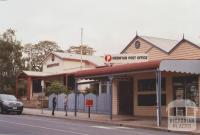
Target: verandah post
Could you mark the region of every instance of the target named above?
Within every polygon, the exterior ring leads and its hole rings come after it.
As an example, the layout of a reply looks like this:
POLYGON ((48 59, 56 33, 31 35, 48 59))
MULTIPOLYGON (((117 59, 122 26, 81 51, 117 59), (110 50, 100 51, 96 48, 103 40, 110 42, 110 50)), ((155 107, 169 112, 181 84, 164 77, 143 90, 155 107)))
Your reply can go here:
POLYGON ((75 97, 75 102, 74 115, 76 118, 77 114, 77 87, 78 83, 77 85, 77 79, 75 79, 75 91, 74 89, 75 97))
POLYGON ((113 104, 112 100, 113 96, 112 98, 112 87, 113 77, 111 76, 109 76, 109 82, 110 96, 110 119, 112 120, 113 119, 112 112, 113 114, 112 109, 113 104))
POLYGON ((30 100, 31 98, 31 82, 32 80, 30 76, 28 76, 27 81, 27 100, 30 100))
POLYGON ((161 116, 162 118, 161 113, 161 94, 162 96, 161 91, 161 71, 160 70, 156 70, 156 98, 157 108, 156 106, 157 110, 157 125, 158 127, 161 126, 161 116))

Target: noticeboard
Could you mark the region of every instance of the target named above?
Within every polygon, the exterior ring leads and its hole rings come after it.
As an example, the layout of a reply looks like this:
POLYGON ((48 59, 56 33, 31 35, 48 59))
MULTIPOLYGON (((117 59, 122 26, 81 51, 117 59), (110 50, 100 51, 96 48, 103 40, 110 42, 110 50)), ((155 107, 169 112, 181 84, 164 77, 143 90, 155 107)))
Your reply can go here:
POLYGON ((93 105, 93 100, 91 99, 86 99, 85 105, 87 106, 85 107, 92 107, 93 105))

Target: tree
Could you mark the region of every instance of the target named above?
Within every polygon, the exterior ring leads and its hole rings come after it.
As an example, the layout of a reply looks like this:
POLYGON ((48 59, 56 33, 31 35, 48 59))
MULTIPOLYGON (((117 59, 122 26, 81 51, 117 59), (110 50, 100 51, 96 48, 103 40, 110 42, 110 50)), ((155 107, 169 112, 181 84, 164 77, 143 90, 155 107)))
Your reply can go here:
POLYGON ((2 38, 3 36, 3 40, 7 42, 11 42, 16 41, 15 36, 15 30, 14 30, 10 28, 11 29, 7 29, 7 31, 3 33, 2 38))
POLYGON ((22 58, 22 47, 20 42, 16 40, 15 31, 11 29, 8 29, 5 33, 4 31, 2 38, 0 38, 0 51, 1 49, 0 58, 0 92, 3 93, 9 93, 13 94, 15 89, 15 81, 17 73, 19 73, 24 68, 24 64, 22 58))
POLYGON ((90 84, 90 86, 85 88, 84 93, 85 94, 91 93, 96 94, 98 94, 98 90, 99 84, 90 84))
POLYGON ((93 55, 96 51, 92 48, 86 45, 81 45, 79 46, 70 46, 70 47, 67 51, 68 53, 81 54, 82 51, 82 55, 93 55))
POLYGON ((56 42, 46 40, 44 41, 40 41, 39 43, 35 44, 30 44, 30 43, 25 45, 23 51, 26 56, 25 55, 25 59, 27 63, 28 67, 29 70, 36 71, 42 71, 42 62, 45 57, 50 53, 54 51, 56 51, 63 52, 57 44, 56 42))
POLYGON ((47 94, 49 95, 53 94, 53 93, 58 95, 59 94, 63 93, 68 95, 71 91, 72 90, 67 89, 64 85, 57 81, 56 81, 52 82, 52 84, 48 87, 47 88, 47 94))
MULTIPOLYGON (((48 87, 47 88, 47 93, 48 95, 55 94, 57 95, 57 102, 58 100, 58 94, 59 94, 63 93, 67 95, 67 99, 68 98, 68 94, 71 93, 71 90, 70 90, 64 86, 64 85, 57 81, 56 81, 52 82, 52 84, 48 87)), ((66 112, 66 116, 67 114, 67 107, 66 110, 65 109, 66 112)), ((67 105, 67 100, 66 103, 67 105)))

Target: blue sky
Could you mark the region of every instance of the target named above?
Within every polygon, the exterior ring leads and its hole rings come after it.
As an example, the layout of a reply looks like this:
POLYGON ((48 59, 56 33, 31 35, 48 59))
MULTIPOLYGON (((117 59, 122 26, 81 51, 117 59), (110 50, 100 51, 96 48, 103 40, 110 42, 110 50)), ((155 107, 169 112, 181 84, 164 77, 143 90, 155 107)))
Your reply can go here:
POLYGON ((103 55, 109 53, 119 53, 130 41, 135 35, 137 30, 139 35, 154 36, 180 40, 184 32, 186 38, 196 43, 200 43, 200 33, 199 29, 200 19, 200 7, 199 9, 200 1, 198 0, 12 0, 2 1, 0 0, 0 34, 8 28, 12 28, 16 30, 17 38, 22 41, 23 44, 28 43, 36 43, 41 40, 51 40, 57 42, 63 49, 67 49, 71 45, 76 45, 80 44, 80 31, 82 26, 84 29, 84 43, 89 45, 97 50, 97 55, 103 55))

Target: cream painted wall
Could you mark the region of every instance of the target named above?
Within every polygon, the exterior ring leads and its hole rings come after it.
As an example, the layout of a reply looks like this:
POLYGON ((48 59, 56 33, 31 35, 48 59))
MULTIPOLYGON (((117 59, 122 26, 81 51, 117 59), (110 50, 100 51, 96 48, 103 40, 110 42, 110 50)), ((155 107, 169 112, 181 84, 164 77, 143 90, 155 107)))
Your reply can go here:
POLYGON ((156 47, 153 46, 147 42, 144 42, 146 41, 139 39, 135 39, 139 41, 140 41, 141 44, 139 49, 137 49, 132 45, 126 49, 127 50, 123 53, 130 53, 134 54, 143 53, 148 54, 149 58, 149 60, 167 59, 200 59, 200 48, 186 41, 182 42, 181 44, 176 47, 175 48, 172 52, 168 53, 165 52, 161 50, 156 47))
MULTIPOLYGON (((199 86, 199 105, 200 103, 200 74, 199 77, 199 84, 198 82, 199 86)), ((200 118, 200 104, 198 108, 197 116, 200 118)))
MULTIPOLYGON (((141 42, 141 47, 138 49, 137 49, 132 45, 126 49, 125 53, 131 53, 135 54, 140 53, 144 53, 148 54, 149 58, 149 60, 168 59, 200 59, 200 48, 190 43, 185 41, 175 48, 174 49, 171 53, 167 53, 159 49, 144 41, 140 39, 135 39, 138 40, 141 42)), ((136 74, 131 76, 135 79, 133 80, 134 88, 134 114, 137 116, 156 116, 156 108, 155 106, 151 107, 139 106, 137 104, 137 97, 140 92, 138 92, 137 87, 137 82, 139 79, 150 78, 155 78, 155 74, 153 73, 150 73, 146 74, 136 74)), ((167 72, 163 73, 162 72, 162 76, 166 78, 166 102, 167 104, 171 101, 173 100, 173 96, 172 79, 175 76, 182 76, 187 74, 169 73, 170 72, 166 73, 167 72)), ((166 106, 163 106, 162 108, 162 112, 163 116, 167 116, 166 110, 166 106)), ((115 108, 118 108, 118 104, 117 103, 113 103, 114 106, 115 104, 113 111, 118 109, 115 108)), ((200 117, 200 108, 198 110, 198 117, 200 117)), ((117 97, 113 97, 113 101, 118 102, 120 101, 114 100, 117 97)), ((113 86, 114 90, 114 92, 116 88, 117 90, 117 86, 113 86)), ((199 86, 200 84, 200 76, 199 78, 199 86)), ((199 87, 199 94, 200 92, 200 85, 199 87)), ((114 82, 113 85, 116 85, 114 82)), ((199 100, 200 102, 200 97, 199 100)))
MULTIPOLYGON (((135 117, 136 116, 156 116, 156 106, 138 106, 138 102, 137 104, 138 98, 138 94, 156 93, 156 91, 152 92, 140 92, 139 93, 137 84, 138 80, 143 79, 148 79, 155 78, 155 73, 151 72, 153 73, 143 73, 131 75, 129 76, 133 77, 133 95, 134 109, 133 109, 135 117)), ((173 100, 173 96, 172 79, 173 77, 190 75, 188 74, 182 74, 166 72, 162 72, 162 78, 163 76, 166 80, 166 91, 161 93, 166 93, 166 105, 173 100)), ((113 85, 113 97, 112 102, 113 100, 113 105, 112 110, 113 108, 113 114, 118 114, 119 108, 119 102, 118 98, 117 89, 118 82, 119 81, 115 80, 112 85, 113 85)), ((167 115, 166 106, 162 106, 161 111, 162 112, 162 116, 167 117, 167 115)), ((197 112, 199 119, 200 117, 200 107, 198 107, 198 114, 197 112)), ((199 84, 200 82, 200 75, 199 77, 199 84)), ((200 86, 199 88, 199 94, 200 92, 200 86)))
POLYGON ((55 72, 53 73, 58 72, 59 72, 63 70, 63 61, 59 58, 55 56, 55 60, 53 62, 51 59, 52 55, 49 55, 47 59, 43 62, 43 72, 51 72, 49 73, 55 72), (47 65, 52 64, 56 64, 54 63, 59 63, 59 66, 49 67, 48 69, 47 65))
MULTIPOLYGON (((52 58, 52 55, 49 55, 47 59, 43 62, 43 72, 57 73, 65 71, 68 72, 72 72, 80 70, 81 65, 80 61, 70 60, 63 60, 56 56, 55 55, 55 59, 53 62, 51 58, 52 58), (59 66, 49 67, 47 67, 47 65, 52 64, 57 64, 55 63, 59 63, 59 66)), ((83 61, 82 66, 82 68, 83 70, 88 69, 95 68, 95 66, 89 63, 87 63, 83 61)))

